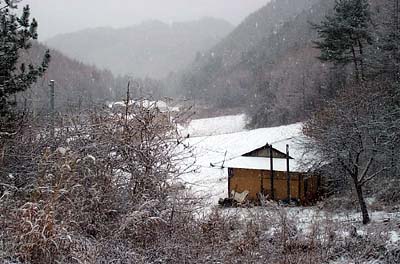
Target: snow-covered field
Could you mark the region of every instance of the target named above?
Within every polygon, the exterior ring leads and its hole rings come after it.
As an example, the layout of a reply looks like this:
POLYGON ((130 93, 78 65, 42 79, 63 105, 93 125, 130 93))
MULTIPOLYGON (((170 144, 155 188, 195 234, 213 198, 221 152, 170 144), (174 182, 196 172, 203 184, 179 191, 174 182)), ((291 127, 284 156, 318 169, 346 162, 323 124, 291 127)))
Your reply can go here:
POLYGON ((237 115, 218 117, 214 118, 196 119, 191 121, 187 127, 182 130, 182 134, 185 135, 189 134, 192 137, 197 137, 218 135, 225 134, 234 133, 243 131, 246 124, 246 117, 243 113, 242 115, 237 115))
MULTIPOLYGON (((263 146, 267 143, 272 145, 279 150, 285 151, 286 143, 294 148, 296 139, 301 136, 301 123, 286 126, 248 130, 245 129, 246 120, 245 115, 237 115, 235 116, 226 116, 207 119, 193 120, 185 131, 189 131, 190 137, 186 143, 193 147, 196 158, 197 171, 183 176, 182 179, 191 191, 205 199, 208 206, 216 205, 219 198, 224 198, 228 196, 227 189, 227 169, 221 169, 222 165, 250 151, 263 146)), ((292 156, 299 152, 293 150, 292 156)))

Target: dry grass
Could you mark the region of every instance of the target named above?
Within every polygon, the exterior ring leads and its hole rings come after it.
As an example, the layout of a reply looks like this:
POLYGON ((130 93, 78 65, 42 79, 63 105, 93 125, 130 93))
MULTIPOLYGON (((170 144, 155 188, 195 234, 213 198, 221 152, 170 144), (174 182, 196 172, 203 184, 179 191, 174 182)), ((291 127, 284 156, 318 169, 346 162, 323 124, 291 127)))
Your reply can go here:
POLYGON ((387 246, 388 230, 393 230, 393 226, 385 228, 381 225, 370 225, 363 235, 349 233, 351 225, 336 222, 329 217, 316 217, 305 225, 286 209, 267 203, 265 208, 250 210, 244 215, 243 210, 231 213, 217 208, 204 217, 195 216, 196 200, 183 190, 175 188, 170 184, 171 177, 184 173, 175 164, 191 153, 177 140, 173 140, 171 124, 160 122, 155 112, 131 109, 132 113, 128 119, 124 115, 99 113, 72 118, 58 130, 54 142, 47 132, 34 127, 3 145, 4 155, 0 176, 0 258, 3 263, 70 263, 74 264, 119 263, 267 263, 276 264, 327 263, 344 259, 348 262, 362 263, 371 260, 379 260, 383 263, 399 263, 398 245, 387 246))

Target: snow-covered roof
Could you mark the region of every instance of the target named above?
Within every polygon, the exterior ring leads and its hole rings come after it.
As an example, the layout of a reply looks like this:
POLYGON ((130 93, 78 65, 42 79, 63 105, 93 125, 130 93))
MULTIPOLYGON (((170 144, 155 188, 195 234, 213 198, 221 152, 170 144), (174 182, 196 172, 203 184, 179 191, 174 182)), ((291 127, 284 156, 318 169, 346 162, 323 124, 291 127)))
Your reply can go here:
MULTIPOLYGON (((270 158, 260 157, 252 157, 242 156, 231 160, 225 163, 225 167, 232 168, 244 169, 263 170, 271 170, 270 162, 270 158)), ((276 171, 287 171, 287 160, 283 159, 273 158, 273 169, 276 171)), ((304 172, 304 168, 295 160, 291 159, 289 161, 289 168, 291 172, 304 172)))
MULTIPOLYGON (((133 100, 129 101, 129 106, 134 105, 141 105, 146 108, 151 108, 155 107, 159 109, 162 112, 179 112, 179 107, 168 107, 168 104, 165 102, 160 100, 158 101, 153 101, 145 99, 143 100, 133 100)), ((118 101, 120 102, 115 102, 109 105, 110 108, 116 107, 125 107, 126 105, 126 101, 118 101)))

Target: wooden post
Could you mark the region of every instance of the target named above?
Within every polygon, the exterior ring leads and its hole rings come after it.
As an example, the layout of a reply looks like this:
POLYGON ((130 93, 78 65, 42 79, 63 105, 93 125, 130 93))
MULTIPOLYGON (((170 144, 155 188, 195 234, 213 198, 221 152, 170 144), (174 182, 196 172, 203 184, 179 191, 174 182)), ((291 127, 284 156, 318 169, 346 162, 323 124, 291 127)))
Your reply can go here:
MULTIPOLYGON (((260 198, 264 196, 265 193, 264 188, 264 173, 261 169, 260 172, 260 198)), ((260 202, 262 202, 261 200, 260 202)))
POLYGON ((271 187, 271 199, 274 200, 275 200, 274 183, 274 177, 273 160, 273 150, 272 145, 269 146, 270 156, 270 171, 271 175, 270 179, 271 187))
POLYGON ((227 153, 227 151, 225 151, 224 158, 223 162, 221 166, 221 169, 223 169, 225 164, 227 153))
POLYGON ((291 182, 290 172, 289 161, 290 160, 289 155, 289 145, 286 145, 287 163, 287 196, 289 204, 291 201, 291 190, 290 186, 291 182))
POLYGON ((298 199, 301 204, 301 187, 303 179, 303 175, 301 174, 299 174, 298 177, 298 199))
POLYGON ((127 90, 126 104, 125 113, 125 130, 127 130, 128 124, 129 107, 130 101, 131 101, 130 96, 130 81, 128 81, 127 90))
POLYGON ((228 168, 228 197, 231 197, 231 180, 234 175, 233 169, 232 168, 228 168))

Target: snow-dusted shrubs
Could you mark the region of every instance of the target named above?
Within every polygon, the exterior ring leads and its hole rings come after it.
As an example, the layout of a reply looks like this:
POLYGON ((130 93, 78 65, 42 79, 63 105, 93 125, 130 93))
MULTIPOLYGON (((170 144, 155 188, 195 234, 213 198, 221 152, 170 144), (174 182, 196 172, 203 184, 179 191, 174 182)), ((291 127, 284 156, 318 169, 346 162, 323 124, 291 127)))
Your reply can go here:
POLYGON ((190 151, 175 133, 174 124, 150 109, 132 108, 126 113, 107 113, 99 110, 82 116, 64 118, 64 124, 57 125, 54 140, 48 130, 35 126, 27 127, 13 139, 2 143, 3 154, 0 184, 0 261, 7 263, 213 263, 361 263, 369 261, 379 261, 383 263, 399 263, 397 232, 393 233, 390 244, 389 232, 394 231, 398 223, 394 221, 386 224, 373 222, 368 226, 336 218, 314 208, 306 209, 281 208, 273 204, 266 203, 265 207, 244 209, 226 210, 215 208, 210 212, 199 214, 197 200, 192 198, 189 192, 173 184, 172 178, 183 172, 187 167, 178 166, 185 157, 190 156, 190 151))
POLYGON ((1 142, 4 153, 3 164, 0 181, 1 239, 4 243, 0 244, 4 255, 28 263, 80 263, 87 260, 91 263, 97 263, 97 254, 103 255, 103 252, 97 252, 102 246, 110 252, 113 248, 119 253, 123 247, 131 248, 129 244, 135 245, 151 243, 159 230, 168 228, 171 211, 168 206, 171 201, 171 179, 181 173, 183 169, 177 166, 179 160, 190 154, 180 141, 173 124, 154 109, 144 108, 127 109, 126 114, 105 112, 101 110, 77 117, 64 118, 63 123, 57 126, 54 138, 48 130, 37 127, 24 130, 13 139, 1 142))

